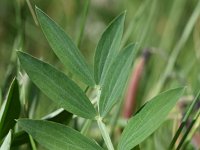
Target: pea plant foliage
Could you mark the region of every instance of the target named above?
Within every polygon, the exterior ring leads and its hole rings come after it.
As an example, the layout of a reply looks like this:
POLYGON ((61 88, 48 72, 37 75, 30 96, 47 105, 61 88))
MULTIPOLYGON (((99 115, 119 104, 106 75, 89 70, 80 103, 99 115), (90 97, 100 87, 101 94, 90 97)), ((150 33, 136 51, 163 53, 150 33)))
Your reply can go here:
MULTIPOLYGON (((81 82, 92 88, 96 88, 97 94, 95 103, 92 103, 85 93, 74 80, 70 79, 66 74, 53 67, 53 66, 34 57, 26 53, 19 51, 17 53, 21 66, 25 71, 33 83, 58 106, 77 116, 89 120, 93 120, 97 123, 101 134, 108 149, 128 150, 133 148, 142 142, 158 128, 163 122, 180 97, 185 89, 181 88, 172 89, 164 92, 151 99, 140 111, 129 120, 118 142, 118 145, 113 146, 107 127, 106 123, 104 123, 104 119, 109 113, 115 104, 119 102, 119 97, 123 94, 137 51, 137 49, 134 44, 130 44, 123 49, 119 49, 123 33, 125 17, 125 13, 122 13, 111 22, 103 33, 97 45, 94 60, 94 69, 91 70, 80 51, 71 39, 58 24, 40 9, 36 7, 35 10, 42 30, 47 40, 53 51, 66 68, 68 70, 81 82)), ((29 134, 41 145, 50 150, 100 150, 104 149, 92 138, 84 135, 72 128, 55 122, 40 120, 24 119, 20 119, 16 121, 20 127, 29 134)))

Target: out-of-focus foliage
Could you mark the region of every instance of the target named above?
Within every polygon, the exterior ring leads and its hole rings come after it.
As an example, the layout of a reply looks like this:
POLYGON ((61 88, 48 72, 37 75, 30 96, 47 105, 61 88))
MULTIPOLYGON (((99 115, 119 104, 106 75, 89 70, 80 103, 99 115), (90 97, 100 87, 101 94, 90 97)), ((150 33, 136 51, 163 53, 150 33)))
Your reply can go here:
MULTIPOLYGON (((139 45, 138 58, 145 48, 150 51, 151 55, 145 64, 142 75, 139 81, 136 98, 138 108, 147 100, 154 96, 159 92, 167 89, 182 86, 187 86, 185 95, 175 109, 170 113, 168 121, 163 124, 158 131, 142 143, 141 149, 166 149, 176 130, 182 115, 186 110, 185 106, 189 104, 199 89, 200 81, 200 71, 199 67, 200 61, 200 16, 198 15, 194 24, 191 28, 191 32, 181 48, 174 63, 172 68, 165 78, 164 82, 160 82, 171 58, 175 55, 171 55, 178 44, 181 38, 186 26, 199 2, 199 0, 119 0, 91 0, 89 7, 82 39, 80 44, 76 43, 84 56, 91 69, 93 68, 93 60, 96 47, 102 33, 109 22, 117 15, 126 10, 125 29, 122 44, 123 47, 132 40, 139 45)), ((85 3, 83 0, 26 0, 0 0, 0 88, 2 92, 2 101, 6 100, 6 94, 13 78, 16 75, 20 85, 20 97, 23 110, 20 116, 38 119, 58 108, 49 99, 38 90, 19 66, 16 54, 16 50, 22 50, 51 63, 74 79, 73 74, 69 73, 60 62, 49 46, 35 17, 34 10, 34 5, 38 6, 59 24, 70 36, 73 40, 78 42, 85 3)), ((74 119, 69 125, 80 130, 83 121, 74 119)), ((95 125, 93 125, 91 130, 88 134, 101 141, 95 125)), ((118 130, 113 129, 114 135, 113 141, 116 146, 119 139, 118 130)), ((121 127, 123 123, 119 121, 113 126, 115 121, 110 120, 111 127, 121 127)), ((188 145, 191 149, 200 144, 193 139, 188 145)), ((117 114, 115 107, 111 113, 113 115, 117 114)), ((85 88, 82 83, 77 82, 82 89, 85 88)), ((199 133, 199 129, 197 126, 195 132, 199 133)), ((14 140, 17 134, 13 134, 14 140)), ((23 139, 27 135, 20 137, 23 139)), ((25 145, 25 149, 30 147, 25 145)), ((0 101, 0 107, 3 102, 0 101)), ((107 120, 108 123, 110 115, 107 120)))

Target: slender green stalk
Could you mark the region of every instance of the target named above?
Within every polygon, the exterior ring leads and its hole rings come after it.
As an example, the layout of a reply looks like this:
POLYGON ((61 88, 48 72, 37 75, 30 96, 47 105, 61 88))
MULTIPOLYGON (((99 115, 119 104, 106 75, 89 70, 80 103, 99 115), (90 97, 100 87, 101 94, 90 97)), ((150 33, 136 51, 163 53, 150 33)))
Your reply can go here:
POLYGON ((197 95, 194 100, 193 100, 186 113, 177 131, 170 144, 169 149, 169 150, 173 148, 177 140, 180 135, 181 132, 186 124, 187 120, 188 122, 189 117, 192 112, 192 111, 197 103, 199 99, 200 91, 199 91, 197 95))
POLYGON ((167 22, 166 26, 164 30, 160 44, 160 46, 158 46, 166 51, 169 51, 172 45, 172 43, 174 39, 176 32, 175 32, 178 26, 178 24, 180 20, 180 18, 185 7, 184 7, 186 3, 186 0, 175 0, 177 1, 173 1, 173 5, 170 11, 169 18, 167 22))
POLYGON ((34 9, 33 9, 31 4, 30 1, 31 0, 26 0, 26 2, 27 4, 31 14, 36 25, 37 27, 39 24, 37 20, 37 18, 35 14, 34 9))
POLYGON ((194 118, 187 129, 180 142, 177 148, 177 150, 179 150, 181 148, 185 141, 187 137, 194 125, 198 119, 200 115, 200 109, 199 109, 194 118))
MULTIPOLYGON (((177 44, 174 48, 168 60, 168 62, 165 70, 163 74, 160 78, 158 83, 153 91, 154 92, 150 94, 156 94, 160 92, 168 76, 169 76, 173 69, 178 56, 180 52, 184 46, 190 35, 195 24, 200 14, 200 1, 198 1, 198 4, 197 4, 195 9, 192 14, 184 30, 180 39, 177 44)), ((153 95, 150 95, 150 96, 151 97, 153 95)))
POLYGON ((168 149, 168 150, 172 150, 180 134, 186 123, 187 122, 182 122, 180 125, 173 138, 168 149))
POLYGON ((37 150, 35 142, 32 137, 33 136, 29 135, 30 142, 31 144, 32 150, 37 150))
POLYGON ((113 144, 112 143, 108 132, 105 125, 102 121, 102 118, 100 117, 98 117, 97 120, 98 125, 101 132, 101 133, 106 145, 107 145, 108 150, 114 150, 113 144))
POLYGON ((200 127, 200 117, 199 119, 200 113, 200 109, 199 109, 195 117, 193 118, 196 119, 197 119, 197 124, 196 122, 195 127, 192 131, 190 136, 189 137, 190 140, 196 131, 197 130, 198 130, 199 125, 200 127))
POLYGON ((195 122, 195 120, 192 120, 191 124, 190 124, 182 138, 176 149, 177 150, 179 150, 183 144, 189 133, 193 126, 195 122))
POLYGON ((126 31, 125 31, 121 44, 121 48, 123 48, 131 35, 134 28, 138 22, 142 17, 141 17, 143 13, 147 6, 148 3, 149 5, 149 0, 148 0, 143 3, 142 4, 139 8, 135 15, 134 16, 132 20, 129 24, 126 31))
POLYGON ((84 122, 83 128, 82 126, 81 132, 83 135, 87 135, 87 133, 92 123, 92 120, 88 119, 84 122))
POLYGON ((192 103, 189 107, 183 119, 183 122, 187 121, 189 117, 192 112, 192 110, 193 110, 195 106, 198 102, 200 95, 200 91, 199 91, 195 98, 192 102, 192 103))
POLYGON ((147 34, 151 25, 152 21, 154 17, 154 15, 157 9, 156 10, 157 6, 157 0, 153 0, 152 5, 151 3, 151 7, 148 18, 145 24, 145 26, 141 35, 139 39, 139 46, 137 47, 139 47, 143 44, 144 44, 145 41, 147 37, 147 34))
POLYGON ((193 136, 197 131, 199 129, 200 123, 200 116, 199 118, 200 113, 200 109, 199 109, 196 115, 197 120, 196 121, 193 127, 187 137, 185 144, 184 143, 183 148, 187 147, 187 145, 191 140, 193 136))
POLYGON ((3 102, 2 97, 2 91, 0 87, 0 107, 1 109, 2 100, 3 102))
POLYGON ((123 102, 121 99, 120 103, 117 104, 116 108, 116 112, 115 112, 113 117, 112 117, 110 125, 111 125, 111 131, 110 134, 111 132, 111 137, 112 139, 114 135, 114 131, 116 127, 117 123, 121 110, 123 102))
POLYGON ((90 3, 90 0, 86 0, 85 3, 82 18, 81 16, 82 19, 80 24, 80 28, 77 38, 76 42, 78 46, 79 48, 80 46, 83 35, 85 27, 86 21, 88 14, 89 7, 90 3))

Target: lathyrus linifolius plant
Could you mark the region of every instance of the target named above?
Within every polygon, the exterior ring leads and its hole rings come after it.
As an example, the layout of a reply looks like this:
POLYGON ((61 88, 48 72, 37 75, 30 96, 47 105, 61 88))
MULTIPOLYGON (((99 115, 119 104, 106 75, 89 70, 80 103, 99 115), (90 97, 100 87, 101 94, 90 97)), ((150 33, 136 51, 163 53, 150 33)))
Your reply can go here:
MULTIPOLYGON (((105 143, 107 147, 107 149, 112 150, 115 148, 119 150, 128 150, 133 148, 142 142, 158 128, 164 121, 166 117, 179 98, 183 94, 184 88, 179 88, 173 89, 162 93, 153 98, 134 116, 129 120, 118 142, 118 145, 113 145, 106 127, 106 125, 103 120, 109 113, 114 105, 119 102, 119 97, 123 94, 129 74, 137 52, 137 49, 134 44, 130 44, 123 49, 119 49, 124 27, 125 13, 122 13, 112 21, 103 33, 97 45, 94 60, 94 71, 91 70, 80 51, 69 36, 64 31, 61 27, 57 24, 41 10, 36 7, 36 11, 37 17, 43 32, 52 49, 64 66, 78 79, 86 85, 92 88, 96 88, 97 95, 93 103, 91 101, 86 95, 82 89, 78 86, 76 82, 69 78, 67 75, 53 67, 53 66, 23 52, 17 51, 21 66, 26 72, 33 83, 57 105, 73 114, 86 119, 96 121, 105 143)), ((17 122, 20 127, 32 136, 35 140, 46 148, 52 150, 92 150, 103 149, 96 141, 67 126, 53 122, 48 121, 25 119, 19 119, 17 122)))

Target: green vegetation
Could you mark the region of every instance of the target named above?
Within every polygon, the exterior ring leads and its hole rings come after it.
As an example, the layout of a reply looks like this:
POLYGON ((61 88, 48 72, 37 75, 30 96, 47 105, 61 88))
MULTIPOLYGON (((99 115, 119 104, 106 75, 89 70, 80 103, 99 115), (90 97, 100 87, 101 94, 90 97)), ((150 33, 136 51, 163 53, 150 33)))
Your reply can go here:
POLYGON ((85 0, 38 1, 22 0, 11 1, 1 0, 0 5, 0 51, 1 56, 0 63, 0 150, 30 150, 41 150, 45 149, 54 150, 94 150, 98 149, 123 150, 139 149, 144 150, 193 150, 200 148, 200 72, 199 68, 200 60, 200 0, 194 0, 189 1, 183 0, 170 1, 164 0, 126 1, 95 1, 85 0))

